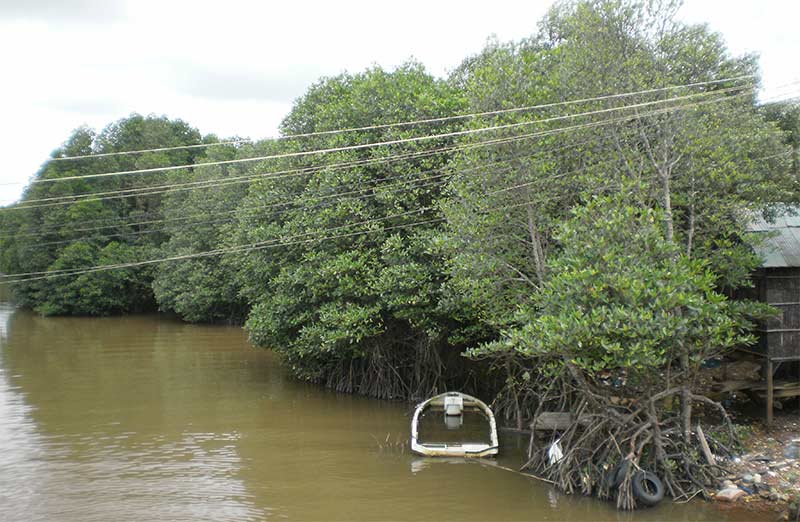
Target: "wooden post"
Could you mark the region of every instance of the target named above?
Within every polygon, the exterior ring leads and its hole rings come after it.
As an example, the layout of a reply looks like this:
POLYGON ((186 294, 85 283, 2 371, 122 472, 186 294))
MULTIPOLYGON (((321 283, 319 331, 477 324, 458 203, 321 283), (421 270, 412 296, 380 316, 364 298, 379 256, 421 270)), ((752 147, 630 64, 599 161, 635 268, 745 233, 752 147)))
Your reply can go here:
POLYGON ((774 394, 773 371, 773 366, 771 358, 767 355, 766 374, 767 395, 766 400, 767 404, 766 419, 767 428, 771 428, 773 423, 773 406, 774 394))
POLYGON ((698 422, 696 430, 697 436, 700 442, 702 451, 708 464, 713 466, 715 463, 715 459, 711 451, 706 438, 702 429, 698 422))

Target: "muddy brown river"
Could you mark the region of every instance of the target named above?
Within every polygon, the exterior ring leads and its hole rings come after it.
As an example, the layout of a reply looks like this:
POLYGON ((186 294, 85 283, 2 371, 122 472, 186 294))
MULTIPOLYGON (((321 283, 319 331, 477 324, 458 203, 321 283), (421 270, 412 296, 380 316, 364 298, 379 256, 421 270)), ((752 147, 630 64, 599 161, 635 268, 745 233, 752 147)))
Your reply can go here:
MULTIPOLYGON (((631 514, 616 512, 610 503, 561 495, 545 484, 483 463, 426 459, 409 454, 407 444, 411 405, 337 394, 289 379, 273 353, 252 348, 239 327, 194 326, 157 316, 110 318, 45 318, 0 302, 0 521, 223 521, 290 520, 499 520, 642 521, 753 520, 753 513, 720 510, 715 505, 699 502, 680 505, 667 503, 631 514)), ((519 466, 525 440, 502 433, 500 465, 519 466)))

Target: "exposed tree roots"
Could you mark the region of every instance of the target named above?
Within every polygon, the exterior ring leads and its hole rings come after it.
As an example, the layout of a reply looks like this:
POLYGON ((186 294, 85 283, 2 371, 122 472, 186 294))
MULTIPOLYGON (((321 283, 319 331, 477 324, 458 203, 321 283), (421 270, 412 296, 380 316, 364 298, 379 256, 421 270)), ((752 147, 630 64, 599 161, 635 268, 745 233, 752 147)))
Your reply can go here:
POLYGON ((443 353, 440 348, 424 339, 413 338, 399 344, 396 339, 390 342, 383 339, 375 342, 364 357, 337 361, 329 367, 321 380, 324 385, 340 392, 360 394, 383 399, 420 400, 450 389, 456 389, 469 392, 475 392, 480 380, 475 378, 474 363, 465 359, 458 353, 443 353))
POLYGON ((639 470, 653 473, 662 481, 666 495, 676 500, 706 496, 726 472, 718 457, 731 456, 739 444, 735 430, 725 410, 719 403, 689 390, 685 383, 667 387, 652 383, 647 386, 616 386, 587 381, 584 375, 567 364, 560 375, 529 374, 518 360, 498 361, 488 370, 478 371, 479 366, 455 353, 444 353, 436 346, 418 338, 399 344, 395 339, 393 343, 377 340, 366 356, 337 362, 324 373, 322 383, 335 390, 386 399, 419 400, 449 389, 455 389, 495 397, 493 408, 500 423, 521 428, 531 425, 527 464, 523 467, 552 482, 563 491, 614 500, 619 509, 629 510, 642 506, 634 492, 633 481, 639 470), (545 412, 569 412, 571 421, 556 431, 543 431, 530 422, 545 412), (564 455, 556 462, 549 456, 549 449, 556 441, 564 455))
MULTIPOLYGON (((549 397, 543 391, 535 416, 544 411, 568 411, 572 414, 569 427, 561 431, 537 432, 535 424, 530 438, 529 459, 525 467, 550 480, 567 493, 579 493, 615 500, 618 509, 631 510, 640 505, 632 488, 632 479, 639 470, 651 472, 661 479, 666 495, 678 500, 700 495, 706 496, 726 470, 715 461, 710 462, 694 429, 689 429, 688 440, 684 431, 685 410, 679 399, 687 389, 678 385, 656 393, 640 395, 637 399, 621 399, 613 394, 614 389, 599 390, 584 383, 576 387, 574 380, 561 377, 549 386, 549 397), (557 442, 564 456, 557 462, 549 456, 550 446, 557 442), (559 405, 569 405, 561 410, 550 409, 559 405), (559 388, 560 394, 552 393, 559 388)), ((705 435, 700 435, 717 456, 727 456, 738 442, 733 426, 723 407, 709 398, 689 392, 695 419, 702 417, 705 435)))

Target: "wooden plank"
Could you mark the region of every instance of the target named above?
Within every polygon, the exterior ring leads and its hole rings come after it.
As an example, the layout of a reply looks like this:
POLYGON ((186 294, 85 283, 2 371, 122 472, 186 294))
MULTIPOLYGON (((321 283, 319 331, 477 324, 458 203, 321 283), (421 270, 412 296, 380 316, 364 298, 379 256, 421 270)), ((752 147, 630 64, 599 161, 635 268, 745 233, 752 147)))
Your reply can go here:
MULTIPOLYGON (((778 399, 788 398, 800 396, 800 388, 795 388, 791 389, 785 389, 777 390, 773 389, 772 396, 773 400, 778 399)), ((757 396, 761 399, 766 400, 768 394, 765 390, 761 392, 757 392, 757 396)))
POLYGON ((712 390, 716 393, 724 393, 743 390, 756 389, 762 384, 757 381, 747 380, 728 380, 718 383, 714 383, 712 386, 712 390))
MULTIPOLYGON (((532 422, 531 429, 545 431, 554 431, 566 430, 573 424, 574 420, 570 412, 543 412, 532 422)), ((578 422, 585 424, 588 420, 582 417, 578 422)))
POLYGON ((771 358, 773 362, 785 362, 796 361, 800 360, 800 354, 792 356, 774 357, 771 358))
POLYGON ((701 426, 698 422, 696 430, 698 439, 699 439, 702 451, 706 460, 709 465, 715 465, 715 459, 711 451, 701 426))
MULTIPOLYGON (((773 380, 773 390, 780 390, 789 389, 800 388, 800 381, 773 380)), ((757 391, 763 391, 767 390, 767 386, 765 382, 755 382, 751 388, 757 391)), ((773 374, 775 373, 774 360, 773 361, 773 374)))

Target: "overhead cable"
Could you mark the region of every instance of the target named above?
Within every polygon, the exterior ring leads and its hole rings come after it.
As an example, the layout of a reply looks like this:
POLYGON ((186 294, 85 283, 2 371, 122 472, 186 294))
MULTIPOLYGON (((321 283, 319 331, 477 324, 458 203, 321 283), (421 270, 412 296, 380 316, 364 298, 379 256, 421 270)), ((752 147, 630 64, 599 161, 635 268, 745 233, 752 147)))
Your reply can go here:
MULTIPOLYGON (((274 247, 306 243, 390 230, 407 226, 389 227, 321 238, 316 238, 294 241, 299 238, 318 233, 326 233, 356 226, 378 223, 389 219, 423 213, 432 210, 439 210, 437 206, 428 206, 395 214, 369 219, 354 223, 350 223, 320 230, 307 232, 287 237, 274 238, 269 240, 193 253, 148 260, 70 269, 65 269, 1 275, 0 284, 24 282, 83 274, 109 270, 140 267, 165 262, 211 257, 219 255, 249 252, 274 247)), ((509 190, 539 182, 550 181, 546 180, 538 180, 525 184, 508 187, 509 190)), ((497 210, 517 207, 523 204, 519 203, 489 210, 497 210)), ((445 221, 444 217, 418 223, 423 224, 445 221)), ((780 156, 776 154, 762 158, 755 158, 755 160, 780 156)), ((503 191, 499 190, 485 194, 490 195, 503 191)), ((562 177, 569 173, 563 173, 557 177, 562 177)))
MULTIPOLYGON (((393 156, 373 158, 338 164, 314 166, 275 172, 224 178, 220 181, 215 179, 167 185, 110 191, 108 196, 95 197, 98 193, 60 196, 27 201, 17 205, 0 209, 6 211, 20 210, 70 204, 80 200, 87 201, 97 201, 169 193, 188 189, 192 187, 207 188, 252 181, 258 179, 268 179, 279 178, 333 168, 350 167, 363 164, 381 163, 394 160, 393 156), (39 201, 50 201, 51 199, 66 200, 33 205, 28 203, 39 201)), ((422 156, 446 150, 461 150, 546 136, 579 129, 599 127, 614 123, 686 109, 708 104, 728 101, 738 96, 748 95, 750 93, 740 93, 729 96, 724 96, 711 100, 671 106, 643 113, 633 114, 613 119, 603 120, 546 130, 525 134, 451 146, 440 149, 410 153, 409 156, 422 156)))
MULTIPOLYGON (((310 174, 325 170, 334 170, 355 165, 371 165, 377 163, 387 163, 409 159, 415 159, 431 155, 458 150, 464 146, 451 146, 442 148, 406 154, 371 159, 350 163, 339 163, 322 165, 307 172, 303 169, 298 174, 310 174)), ((172 218, 153 219, 129 222, 124 221, 104 219, 98 219, 75 221, 69 223, 73 225, 84 225, 102 223, 106 224, 93 227, 72 229, 68 232, 90 231, 125 226, 137 226, 167 222, 182 221, 193 219, 192 215, 172 218)), ((550 153, 571 149, 611 138, 608 133, 565 145, 540 149, 533 153, 519 153, 503 157, 506 159, 481 164, 468 170, 488 167, 519 158, 531 158, 550 153)), ((52 225, 37 232, 0 235, 0 239, 14 237, 35 237, 63 231, 63 225, 52 225)), ((409 173, 403 175, 369 179, 368 183, 380 183, 408 177, 409 173)), ((486 145, 507 143, 505 139, 501 143, 497 140, 493 140, 467 144, 468 149, 486 145)), ((451 166, 445 165, 437 169, 421 171, 428 173, 449 170, 451 166)), ((260 208, 264 206, 257 206, 234 209, 212 214, 231 213, 239 209, 260 208)), ((658 125, 658 123, 649 123, 641 128, 648 128, 658 125)), ((262 179, 264 174, 258 174, 256 179, 262 179)), ((224 178, 225 182, 232 178, 224 178)), ((285 173, 294 171, 281 171, 285 173)))
POLYGON ((520 122, 448 132, 444 133, 389 140, 384 141, 304 151, 300 151, 245 158, 160 167, 60 177, 34 180, 30 183, 47 183, 90 179, 153 173, 157 172, 161 173, 200 167, 237 164, 278 159, 294 158, 396 145, 478 134, 491 131, 508 130, 533 125, 608 113, 616 111, 640 108, 711 95, 716 95, 734 91, 753 88, 750 84, 731 88, 708 91, 670 98, 584 112, 541 119, 532 121, 520 122))
MULTIPOLYGON (((686 88, 706 86, 755 78, 751 73, 728 78, 683 84, 622 93, 609 94, 587 98, 527 106, 464 114, 406 121, 312 132, 291 134, 267 138, 263 141, 275 141, 346 133, 443 122, 521 112, 525 112, 548 108, 600 101, 686 88)), ((48 161, 63 161, 157 152, 241 144, 255 142, 250 138, 218 142, 154 148, 60 157, 52 158, 48 161)))

